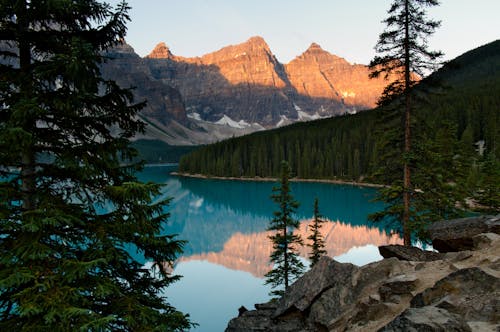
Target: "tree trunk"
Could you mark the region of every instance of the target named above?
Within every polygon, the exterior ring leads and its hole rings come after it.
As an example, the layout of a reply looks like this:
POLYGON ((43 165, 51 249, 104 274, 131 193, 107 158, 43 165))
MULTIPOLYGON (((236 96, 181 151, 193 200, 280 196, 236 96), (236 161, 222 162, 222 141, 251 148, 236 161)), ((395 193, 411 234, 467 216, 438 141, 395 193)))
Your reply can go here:
POLYGON ((405 51, 404 67, 405 73, 405 86, 404 90, 405 98, 405 119, 404 124, 405 128, 404 139, 404 149, 405 155, 403 169, 404 167, 403 195, 403 205, 404 209, 403 214, 403 238, 405 246, 411 246, 411 232, 409 227, 410 217, 410 190, 411 186, 410 167, 408 157, 411 150, 411 110, 410 89, 411 85, 410 78, 410 52, 409 29, 409 0, 405 0, 405 39, 404 43, 405 51))
POLYGON ((284 225, 283 229, 284 243, 284 272, 285 292, 288 288, 289 284, 288 265, 288 252, 287 229, 287 216, 284 212, 283 217, 284 215, 284 225))
MULTIPOLYGON (((25 146, 21 156, 21 167, 20 171, 22 195, 22 207, 24 211, 34 210, 35 206, 35 202, 33 196, 36 184, 34 179, 35 167, 35 159, 32 140, 28 146, 25 146)), ((20 87, 22 97, 27 101, 32 98, 33 84, 30 71, 31 61, 31 47, 28 39, 21 36, 19 39, 19 64, 23 82, 22 80, 20 87)), ((20 2, 18 11, 19 15, 18 20, 19 24, 22 29, 23 34, 27 34, 29 28, 28 21, 26 16, 27 6, 26 2, 20 2)), ((36 122, 32 117, 26 114, 24 119, 23 130, 32 133, 36 122)))

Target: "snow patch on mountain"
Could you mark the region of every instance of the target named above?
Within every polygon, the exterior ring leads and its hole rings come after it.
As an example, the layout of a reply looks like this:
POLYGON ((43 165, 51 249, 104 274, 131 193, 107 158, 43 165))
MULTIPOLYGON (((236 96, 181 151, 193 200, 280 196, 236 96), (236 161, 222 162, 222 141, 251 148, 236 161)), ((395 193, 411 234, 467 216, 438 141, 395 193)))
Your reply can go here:
POLYGON ((215 124, 229 126, 229 127, 241 129, 246 128, 251 126, 250 124, 243 120, 241 120, 238 122, 235 121, 228 116, 226 115, 224 115, 221 119, 216 122, 215 123, 215 124))
POLYGON ((276 127, 279 127, 287 125, 291 123, 291 121, 284 115, 280 115, 280 120, 276 125, 276 127))
POLYGON ((298 115, 299 121, 308 121, 320 119, 323 117, 317 112, 313 114, 312 115, 302 111, 298 111, 298 115))
POLYGON ((200 114, 195 112, 190 113, 186 114, 187 117, 194 120, 201 121, 202 121, 200 114))

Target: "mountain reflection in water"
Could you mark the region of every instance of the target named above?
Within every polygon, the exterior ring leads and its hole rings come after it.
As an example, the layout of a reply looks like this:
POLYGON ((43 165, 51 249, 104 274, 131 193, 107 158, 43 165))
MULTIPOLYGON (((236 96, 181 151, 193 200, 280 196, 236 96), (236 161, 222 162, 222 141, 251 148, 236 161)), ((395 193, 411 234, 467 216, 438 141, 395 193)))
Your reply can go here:
MULTIPOLYGON (((230 239, 225 243, 222 251, 216 252, 212 252, 182 257, 179 261, 205 260, 209 262, 224 266, 230 269, 248 272, 257 277, 262 278, 272 267, 269 263, 269 259, 272 249, 272 244, 267 236, 273 234, 267 231, 258 233, 244 234, 238 232, 232 235, 230 239)), ((332 257, 339 256, 346 253, 352 248, 370 245, 378 246, 388 244, 401 244, 403 240, 398 236, 390 236, 376 228, 369 228, 365 226, 352 226, 344 223, 328 221, 324 223, 321 232, 325 240, 325 248, 327 255, 332 257)), ((301 222, 299 231, 295 234, 300 234, 304 240, 305 245, 311 242, 307 240, 309 225, 312 225, 312 220, 305 220, 301 222)), ((300 249, 300 255, 305 258, 310 254, 310 248, 303 245, 300 249)))

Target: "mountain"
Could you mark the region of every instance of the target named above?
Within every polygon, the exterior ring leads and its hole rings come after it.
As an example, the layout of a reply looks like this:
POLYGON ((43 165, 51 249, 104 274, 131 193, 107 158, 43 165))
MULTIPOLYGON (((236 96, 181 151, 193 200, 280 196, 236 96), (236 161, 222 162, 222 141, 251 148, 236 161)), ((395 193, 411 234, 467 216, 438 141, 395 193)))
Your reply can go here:
POLYGON ((388 82, 382 79, 369 79, 369 69, 366 65, 351 64, 342 58, 331 54, 324 50, 317 43, 312 43, 310 47, 301 55, 284 66, 290 82, 299 95, 299 99, 296 103, 304 110, 311 112, 318 110, 330 101, 330 105, 328 109, 334 112, 339 109, 345 109, 353 111, 374 108, 381 93, 388 82))
MULTIPOLYGON (((253 177, 276 177, 279 173, 281 159, 287 159, 296 176, 303 178, 339 178, 359 181, 375 175, 375 165, 382 155, 388 152, 376 144, 382 134, 380 128, 383 124, 385 109, 379 108, 374 110, 353 115, 300 123, 285 127, 231 139, 204 147, 182 158, 179 166, 180 172, 205 174, 214 176, 253 177)), ((498 111, 500 103, 500 41, 498 40, 464 54, 446 64, 438 71, 422 81, 417 87, 425 102, 416 105, 414 120, 419 123, 415 125, 414 137, 425 137, 429 140, 435 140, 438 133, 442 133, 442 127, 447 126, 453 129, 452 145, 448 146, 448 150, 454 150, 451 156, 468 153, 474 154, 474 148, 479 146, 498 160, 500 153, 500 115, 498 111), (440 81, 441 87, 437 88, 434 81, 440 81), (433 90, 431 95, 423 90, 433 90)), ((324 91, 326 79, 318 84, 318 91, 324 91)), ((310 94, 317 88, 305 86, 310 94)), ((478 171, 471 166, 471 177, 478 171)), ((313 45, 313 52, 322 53, 313 45)), ((292 81, 299 78, 290 75, 292 81)), ((377 181, 373 177, 369 181, 377 181)))
POLYGON ((373 108, 384 87, 388 82, 383 79, 369 79, 367 66, 350 63, 344 59, 329 53, 314 43, 302 54, 286 64, 280 64, 263 38, 257 36, 237 45, 231 45, 200 57, 184 57, 173 54, 165 43, 160 43, 144 58, 139 57, 129 45, 125 44, 108 51, 109 61, 103 65, 103 73, 105 77, 115 80, 124 87, 135 87, 135 101, 147 100, 147 106, 140 114, 149 125, 145 138, 159 139, 171 144, 196 144, 212 142, 261 130, 274 128, 300 121, 305 121, 352 113, 373 108))
POLYGON ((237 122, 243 120, 249 124, 257 122, 264 125, 271 125, 279 121, 281 115, 297 119, 297 114, 289 98, 283 92, 287 86, 287 79, 284 73, 283 67, 276 59, 263 39, 259 37, 253 37, 243 44, 225 47, 218 51, 195 58, 186 58, 173 55, 162 42, 145 59, 151 69, 154 77, 178 89, 184 98, 187 110, 193 118, 199 118, 212 122, 216 122, 226 116, 237 122))
POLYGON ((184 99, 189 118, 215 122, 227 117, 241 126, 250 126, 254 123, 266 128, 271 128, 298 121, 356 112, 360 110, 372 108, 387 82, 382 79, 369 80, 368 75, 368 67, 361 65, 353 65, 341 58, 327 52, 314 42, 303 54, 285 65, 279 63, 262 37, 253 37, 243 43, 225 47, 215 52, 193 58, 187 58, 173 55, 164 43, 160 43, 145 59, 155 78, 179 90, 184 99))
MULTIPOLYGON (((198 123, 187 117, 184 98, 178 89, 159 79, 154 76, 148 62, 135 53, 130 45, 124 43, 107 51, 108 61, 101 66, 101 73, 105 78, 114 80, 123 87, 133 88, 134 102, 146 102, 145 108, 141 111, 140 116, 147 124, 146 133, 137 135, 135 139, 159 140, 171 145, 195 145, 215 141, 236 135, 240 135, 254 131, 261 128, 242 129, 237 132, 232 128, 207 122, 198 123)), ((164 56, 168 56, 168 49, 164 49, 164 56)))
POLYGON ((111 78, 121 85, 134 87, 136 101, 141 101, 147 98, 147 106, 143 109, 142 114, 147 117, 152 118, 163 124, 168 124, 170 120, 175 120, 181 123, 187 123, 187 118, 182 97, 178 90, 160 81, 153 78, 150 70, 145 61, 136 54, 131 46, 127 44, 122 44, 108 51, 106 55, 110 58, 101 69, 103 76, 111 78))

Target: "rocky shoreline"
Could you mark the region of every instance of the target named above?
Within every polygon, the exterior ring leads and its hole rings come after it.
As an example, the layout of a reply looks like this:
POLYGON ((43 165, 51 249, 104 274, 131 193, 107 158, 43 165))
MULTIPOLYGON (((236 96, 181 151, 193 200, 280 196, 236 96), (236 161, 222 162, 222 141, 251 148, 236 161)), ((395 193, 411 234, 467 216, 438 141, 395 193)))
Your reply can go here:
MULTIPOLYGON (((228 181, 246 181, 269 182, 275 182, 279 180, 278 178, 264 177, 229 177, 209 176, 201 174, 196 174, 176 172, 171 172, 170 175, 184 177, 203 179, 230 180, 228 181)), ((291 178, 290 181, 293 182, 302 182, 321 183, 325 183, 357 186, 364 187, 381 188, 385 186, 383 185, 370 183, 351 181, 338 180, 328 179, 311 179, 295 178, 291 178)))
POLYGON ((346 263, 340 263, 328 257, 324 257, 309 271, 292 285, 281 299, 255 305, 255 310, 240 310, 240 315, 229 322, 226 332, 274 331, 278 332, 319 331, 466 331, 500 331, 500 215, 478 217, 438 222, 429 227, 430 236, 439 252, 423 251, 417 248, 397 245, 385 246, 378 248, 385 259, 360 267, 346 263))

